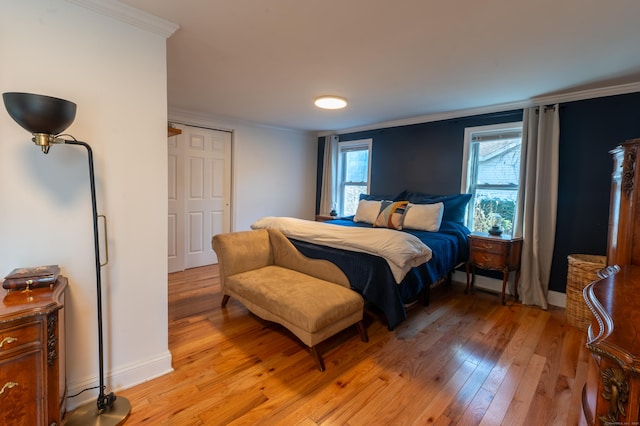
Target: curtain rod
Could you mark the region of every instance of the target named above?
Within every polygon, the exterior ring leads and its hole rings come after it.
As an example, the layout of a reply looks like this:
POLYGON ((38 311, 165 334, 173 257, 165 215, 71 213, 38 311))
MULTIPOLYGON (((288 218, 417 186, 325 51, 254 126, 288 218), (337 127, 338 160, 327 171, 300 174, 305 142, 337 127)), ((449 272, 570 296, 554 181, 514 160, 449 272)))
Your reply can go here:
MULTIPOLYGON (((545 109, 542 111, 546 113, 549 110, 555 110, 555 105, 542 105, 535 107, 536 114, 537 113, 539 113, 540 109, 543 108, 545 109)), ((560 104, 557 104, 559 108, 561 107, 560 104)))
POLYGON ((232 132, 234 131, 230 130, 221 129, 213 127, 208 127, 203 125, 199 125, 191 124, 180 121, 172 120, 168 120, 169 127, 170 126, 174 124, 182 125, 190 127, 198 128, 208 130, 219 131, 229 133, 234 133, 232 132))

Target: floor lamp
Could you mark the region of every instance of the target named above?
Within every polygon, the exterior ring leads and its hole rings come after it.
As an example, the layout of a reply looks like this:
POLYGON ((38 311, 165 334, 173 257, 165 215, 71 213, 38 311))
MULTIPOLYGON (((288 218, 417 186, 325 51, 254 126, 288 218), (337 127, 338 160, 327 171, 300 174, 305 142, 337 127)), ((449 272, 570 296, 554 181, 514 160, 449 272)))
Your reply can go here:
POLYGON ((86 148, 88 154, 89 172, 93 219, 97 305, 99 372, 99 394, 96 404, 89 404, 80 407, 70 413, 65 424, 68 426, 97 424, 102 425, 120 425, 128 418, 131 408, 130 402, 125 398, 115 396, 113 392, 105 395, 103 347, 101 265, 99 245, 98 221, 92 148, 87 143, 75 140, 71 135, 72 140, 63 139, 57 136, 62 132, 74 121, 76 112, 76 104, 69 101, 52 97, 27 93, 10 92, 3 94, 4 104, 10 116, 21 126, 33 135, 33 142, 42 149, 43 153, 47 154, 52 144, 64 144, 77 145, 86 148))

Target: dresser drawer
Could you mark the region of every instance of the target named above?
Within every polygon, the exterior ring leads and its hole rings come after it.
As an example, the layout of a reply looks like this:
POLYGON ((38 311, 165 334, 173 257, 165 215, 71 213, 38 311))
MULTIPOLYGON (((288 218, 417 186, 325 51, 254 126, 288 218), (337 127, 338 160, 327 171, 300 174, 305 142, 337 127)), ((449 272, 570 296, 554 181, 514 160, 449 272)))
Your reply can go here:
POLYGON ((0 425, 49 425, 45 421, 43 406, 42 378, 44 377, 41 349, 33 346, 32 350, 18 356, 6 358, 0 362, 0 409, 0 425))
POLYGON ((0 329, 0 357, 8 352, 30 343, 39 343, 41 340, 41 328, 39 322, 31 321, 17 326, 0 329))

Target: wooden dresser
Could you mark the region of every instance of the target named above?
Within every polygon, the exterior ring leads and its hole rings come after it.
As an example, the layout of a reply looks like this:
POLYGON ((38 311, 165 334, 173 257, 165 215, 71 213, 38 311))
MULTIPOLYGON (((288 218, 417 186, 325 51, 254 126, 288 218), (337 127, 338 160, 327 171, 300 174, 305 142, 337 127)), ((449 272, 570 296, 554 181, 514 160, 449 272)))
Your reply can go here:
POLYGON ((0 425, 43 425, 47 426, 60 425, 65 411, 66 384, 65 377, 64 336, 64 295, 68 279, 59 276, 55 286, 27 291, 16 290, 9 292, 0 290, 3 297, 0 306, 0 425))
POLYGON ((620 266, 620 272, 609 271, 609 276, 588 285, 584 290, 585 300, 595 317, 588 331, 587 346, 592 354, 587 382, 583 389, 582 404, 586 422, 591 425, 640 424, 640 204, 640 171, 637 166, 640 138, 627 141, 612 151, 613 161, 607 256, 607 264, 620 266))
POLYGON ((640 139, 632 139, 626 141, 618 147, 610 152, 613 157, 613 169, 611 187, 611 193, 607 255, 607 264, 613 265, 640 264, 640 172, 637 168, 638 152, 640 145, 640 139))
POLYGON ((583 408, 587 422, 595 425, 618 424, 640 424, 640 308, 640 265, 626 265, 618 272, 604 279, 589 284, 584 291, 586 302, 594 314, 594 319, 589 329, 587 347, 593 354, 587 383, 583 391, 583 408))

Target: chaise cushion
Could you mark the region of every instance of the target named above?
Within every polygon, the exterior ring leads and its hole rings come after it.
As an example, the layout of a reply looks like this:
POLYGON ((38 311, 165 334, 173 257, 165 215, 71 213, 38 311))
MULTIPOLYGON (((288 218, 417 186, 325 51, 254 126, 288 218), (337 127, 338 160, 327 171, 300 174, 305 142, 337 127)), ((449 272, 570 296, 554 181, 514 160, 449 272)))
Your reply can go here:
MULTIPOLYGON (((361 296, 348 288, 292 270, 275 265, 271 265, 258 269, 244 272, 233 275, 227 277, 226 286, 235 295, 240 295, 247 301, 258 301, 261 309, 269 312, 281 320, 275 321, 284 325, 293 324, 311 334, 341 322, 342 319, 358 316, 357 322, 362 316, 364 303, 361 296)), ((247 308, 260 316, 260 312, 254 312, 251 302, 247 308)))

